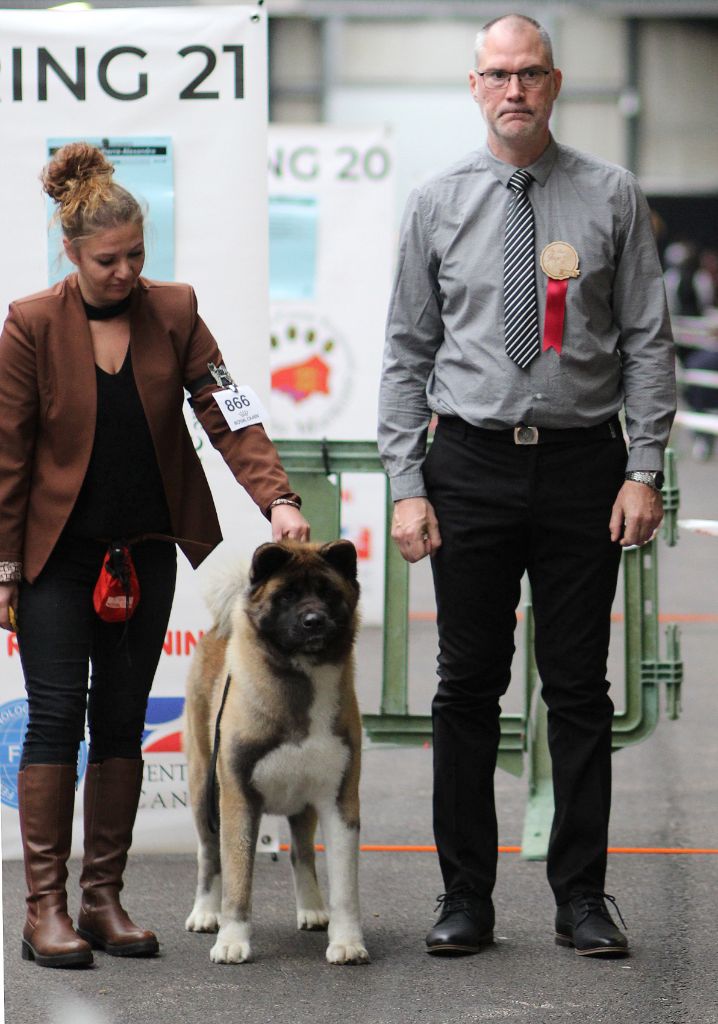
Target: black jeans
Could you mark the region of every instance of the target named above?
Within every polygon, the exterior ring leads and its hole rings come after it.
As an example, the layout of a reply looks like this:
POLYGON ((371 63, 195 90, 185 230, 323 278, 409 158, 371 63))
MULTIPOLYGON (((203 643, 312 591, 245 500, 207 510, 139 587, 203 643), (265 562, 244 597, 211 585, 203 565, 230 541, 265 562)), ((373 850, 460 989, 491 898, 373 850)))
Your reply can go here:
POLYGON ((609 523, 612 505, 624 479, 626 452, 620 433, 614 438, 520 446, 483 437, 459 420, 441 421, 424 469, 428 495, 438 517, 443 544, 432 560, 439 630, 439 686, 433 702, 434 756, 434 828, 446 891, 468 889, 480 896, 489 896, 495 883, 498 841, 493 779, 500 733, 500 700, 509 684, 520 583, 524 571, 528 571, 535 618, 535 653, 548 713, 549 744, 552 756, 555 812, 546 870, 558 903, 568 900, 573 892, 603 890, 611 791, 611 727, 613 711, 606 676, 611 611, 620 559, 620 545, 610 542, 609 523))
POLYGON ((62 538, 35 583, 21 583, 18 607, 18 640, 28 699, 29 720, 22 753, 21 769, 30 764, 73 764, 77 758, 79 745, 84 737, 86 714, 90 739, 89 761, 96 763, 112 757, 139 758, 148 697, 162 649, 174 593, 176 573, 176 549, 173 543, 150 540, 133 545, 132 552, 142 595, 129 623, 105 624, 94 612, 91 598, 107 545, 98 542, 62 538), (88 669, 91 662, 92 674, 88 696, 88 669))

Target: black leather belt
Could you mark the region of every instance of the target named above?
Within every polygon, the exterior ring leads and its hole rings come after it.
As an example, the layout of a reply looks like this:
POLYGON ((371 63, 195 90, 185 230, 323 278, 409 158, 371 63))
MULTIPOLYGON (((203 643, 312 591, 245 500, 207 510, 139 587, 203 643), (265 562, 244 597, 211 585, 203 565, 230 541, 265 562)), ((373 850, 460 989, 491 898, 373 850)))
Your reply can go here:
POLYGON ((539 427, 521 424, 505 429, 490 429, 475 426, 457 417, 440 416, 439 421, 440 427, 455 431, 462 430, 465 437, 475 436, 488 440, 525 446, 548 443, 581 443, 602 439, 608 440, 620 437, 622 433, 618 416, 613 417, 604 423, 589 427, 560 429, 539 427))

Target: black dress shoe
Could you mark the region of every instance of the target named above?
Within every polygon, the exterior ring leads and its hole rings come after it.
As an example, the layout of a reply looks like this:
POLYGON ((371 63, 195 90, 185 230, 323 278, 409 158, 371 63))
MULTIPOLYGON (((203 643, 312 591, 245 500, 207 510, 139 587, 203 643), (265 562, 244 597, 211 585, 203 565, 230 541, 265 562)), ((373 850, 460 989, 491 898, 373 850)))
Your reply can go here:
POLYGON ((459 893, 446 893, 438 898, 438 904, 442 906, 441 913, 435 925, 426 936, 427 952, 433 955, 457 956, 476 953, 493 941, 494 911, 492 901, 488 898, 481 898, 465 892, 459 893))
POLYGON ((558 945, 574 947, 578 955, 587 956, 622 957, 628 955, 628 940, 615 924, 606 906, 605 900, 608 899, 614 906, 623 924, 623 919, 613 897, 603 893, 584 893, 574 897, 568 902, 558 906, 555 925, 556 931, 555 940, 558 945))

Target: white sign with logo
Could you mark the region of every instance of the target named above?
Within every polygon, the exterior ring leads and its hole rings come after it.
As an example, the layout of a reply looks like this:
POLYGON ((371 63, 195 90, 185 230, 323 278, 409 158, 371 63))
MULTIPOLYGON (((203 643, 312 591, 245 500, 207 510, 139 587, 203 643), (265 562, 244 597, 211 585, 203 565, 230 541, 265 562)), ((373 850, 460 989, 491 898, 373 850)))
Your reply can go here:
MULTIPOLYGON (((395 223, 394 153, 389 135, 385 129, 271 125, 269 137, 271 348, 271 413, 274 437, 295 439, 370 440, 376 439, 377 400, 386 315, 393 267, 395 223)), ((378 475, 352 474, 343 478, 342 525, 344 534, 356 544, 359 554, 363 622, 370 625, 382 621, 384 545, 384 479, 378 475)))
MULTIPOLYGON (((171 140, 174 172, 175 278, 195 286, 201 315, 216 336, 229 371, 250 382, 267 405, 269 396, 267 276, 266 95, 266 14, 256 5, 73 11, 0 11, 0 129, 4 140, 13 140, 0 164, 0 205, 4 238, 22 239, 22 245, 5 245, 0 253, 0 306, 47 285, 47 212, 38 181, 50 139, 162 138, 171 140)), ((184 686, 191 655, 210 619, 199 593, 199 579, 181 555, 177 591, 164 649, 148 709, 142 750, 145 766, 142 797, 135 832, 135 849, 193 850, 196 841, 188 805, 186 759, 182 749, 184 686)), ((4 692, 0 709, 0 792, 3 808, 3 854, 20 857, 16 776, 27 712, 16 639, 11 633, 0 637, 0 670, 4 692)), ((270 538, 269 526, 204 437, 193 433, 220 514, 227 547, 237 547, 248 562, 254 546, 270 538)), ((76 801, 75 854, 81 849, 81 788, 76 801)), ((146 239, 151 252, 155 227, 150 208, 146 239)), ((82 782, 87 753, 83 744, 78 774, 82 782)))

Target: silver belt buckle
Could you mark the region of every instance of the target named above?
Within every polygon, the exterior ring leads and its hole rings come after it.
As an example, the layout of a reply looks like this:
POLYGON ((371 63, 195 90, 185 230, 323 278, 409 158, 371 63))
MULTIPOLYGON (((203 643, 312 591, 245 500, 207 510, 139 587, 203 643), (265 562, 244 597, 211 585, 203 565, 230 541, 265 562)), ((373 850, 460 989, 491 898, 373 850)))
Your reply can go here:
POLYGON ((514 428, 514 443, 517 445, 537 445, 539 438, 539 432, 537 427, 520 424, 514 428))

